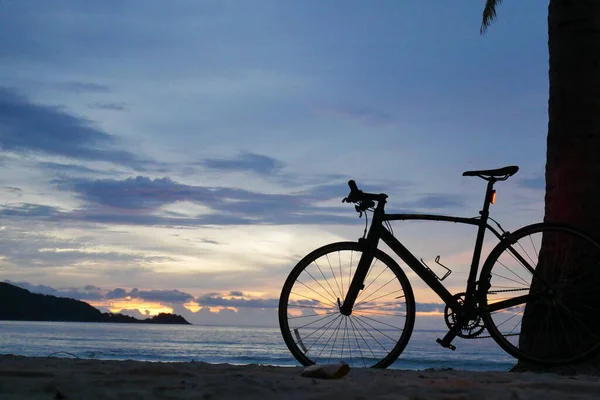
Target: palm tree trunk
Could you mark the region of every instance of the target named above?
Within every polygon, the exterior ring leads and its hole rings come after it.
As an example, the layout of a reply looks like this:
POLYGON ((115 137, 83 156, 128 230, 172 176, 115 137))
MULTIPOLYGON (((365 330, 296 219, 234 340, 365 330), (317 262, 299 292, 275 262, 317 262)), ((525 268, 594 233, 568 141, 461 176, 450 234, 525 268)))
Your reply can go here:
MULTIPOLYGON (((545 215, 545 221, 569 223, 586 231, 600 241, 600 0, 550 0, 548 11, 549 59, 549 119, 547 143, 545 215)), ((600 373, 600 357, 580 365, 549 369, 544 369, 571 373, 584 372, 600 373)), ((523 320, 522 336, 527 338, 527 330, 536 323, 536 315, 526 310, 523 320)), ((588 283, 600 288, 600 271, 580 271, 588 277, 588 283)), ((540 369, 520 362, 514 370, 525 370, 540 369)), ((600 321, 600 311, 590 313, 589 317, 600 321)), ((542 244, 541 254, 553 251, 542 244)), ((536 341, 544 341, 544 336, 536 341)))
POLYGON ((547 141, 545 220, 567 222, 577 226, 600 238, 600 161, 600 0, 551 0, 549 5, 548 22, 550 68, 549 73, 549 128, 547 141))

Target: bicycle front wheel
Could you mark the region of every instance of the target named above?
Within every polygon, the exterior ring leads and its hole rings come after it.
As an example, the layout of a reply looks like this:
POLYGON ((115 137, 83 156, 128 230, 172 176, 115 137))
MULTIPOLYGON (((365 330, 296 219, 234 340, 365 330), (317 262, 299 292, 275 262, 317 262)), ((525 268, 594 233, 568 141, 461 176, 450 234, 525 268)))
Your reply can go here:
POLYGON ((342 315, 339 310, 351 282, 362 253, 362 247, 357 242, 341 242, 324 246, 310 253, 295 266, 284 284, 279 303, 279 322, 284 341, 296 359, 305 366, 320 363, 344 362, 352 366, 363 367, 385 368, 395 361, 408 342, 414 325, 415 307, 413 292, 406 276, 395 261, 380 250, 376 251, 368 273, 350 316, 342 315))
POLYGON ((492 251, 483 266, 480 278, 480 286, 490 284, 489 288, 483 297, 484 323, 489 333, 504 350, 518 359, 539 364, 565 364, 582 360, 600 350, 600 245, 587 235, 576 229, 565 225, 546 223, 539 223, 521 228, 496 246, 492 251))

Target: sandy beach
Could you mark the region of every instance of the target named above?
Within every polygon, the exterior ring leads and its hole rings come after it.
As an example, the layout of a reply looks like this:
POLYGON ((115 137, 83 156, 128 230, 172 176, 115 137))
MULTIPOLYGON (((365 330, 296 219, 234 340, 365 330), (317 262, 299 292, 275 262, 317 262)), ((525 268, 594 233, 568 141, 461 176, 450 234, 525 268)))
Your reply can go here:
POLYGON ((0 357, 0 400, 43 399, 79 399, 83 400, 106 399, 323 399, 331 398, 350 399, 437 399, 454 400, 477 399, 597 399, 600 392, 600 377, 582 375, 570 377, 550 374, 494 372, 473 372, 449 370, 423 371, 353 369, 344 377, 336 381, 302 377, 300 367, 289 368, 251 365, 241 366, 193 362, 187 363, 156 363, 133 361, 111 361, 64 358, 32 358, 6 355, 0 357))

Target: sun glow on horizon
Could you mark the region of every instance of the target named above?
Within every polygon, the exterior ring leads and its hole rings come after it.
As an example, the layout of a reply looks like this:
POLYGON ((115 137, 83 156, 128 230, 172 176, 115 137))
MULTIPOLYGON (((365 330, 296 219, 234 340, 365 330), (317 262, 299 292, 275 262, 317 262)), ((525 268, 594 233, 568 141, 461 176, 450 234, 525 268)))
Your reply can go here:
POLYGON ((111 313, 119 313, 123 310, 137 310, 141 313, 149 317, 157 315, 161 313, 172 313, 174 309, 157 302, 151 302, 133 298, 127 298, 123 299, 95 302, 90 302, 88 303, 95 307, 103 307, 108 308, 111 313))

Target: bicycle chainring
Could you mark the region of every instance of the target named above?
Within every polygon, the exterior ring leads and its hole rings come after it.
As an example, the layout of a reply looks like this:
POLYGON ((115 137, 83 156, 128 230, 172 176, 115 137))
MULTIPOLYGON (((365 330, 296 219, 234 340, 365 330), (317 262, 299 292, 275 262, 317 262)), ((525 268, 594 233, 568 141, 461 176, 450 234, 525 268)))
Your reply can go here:
MULTIPOLYGON (((478 336, 483 332, 484 328, 483 322, 481 316, 477 315, 476 317, 471 319, 467 324, 462 326, 457 335, 462 338, 469 339, 474 338, 478 336)), ((451 329, 457 324, 459 319, 457 314, 447 304, 444 311, 444 319, 447 326, 451 329)), ((462 292, 456 294, 453 296, 460 304, 464 304, 466 293, 462 292)))

